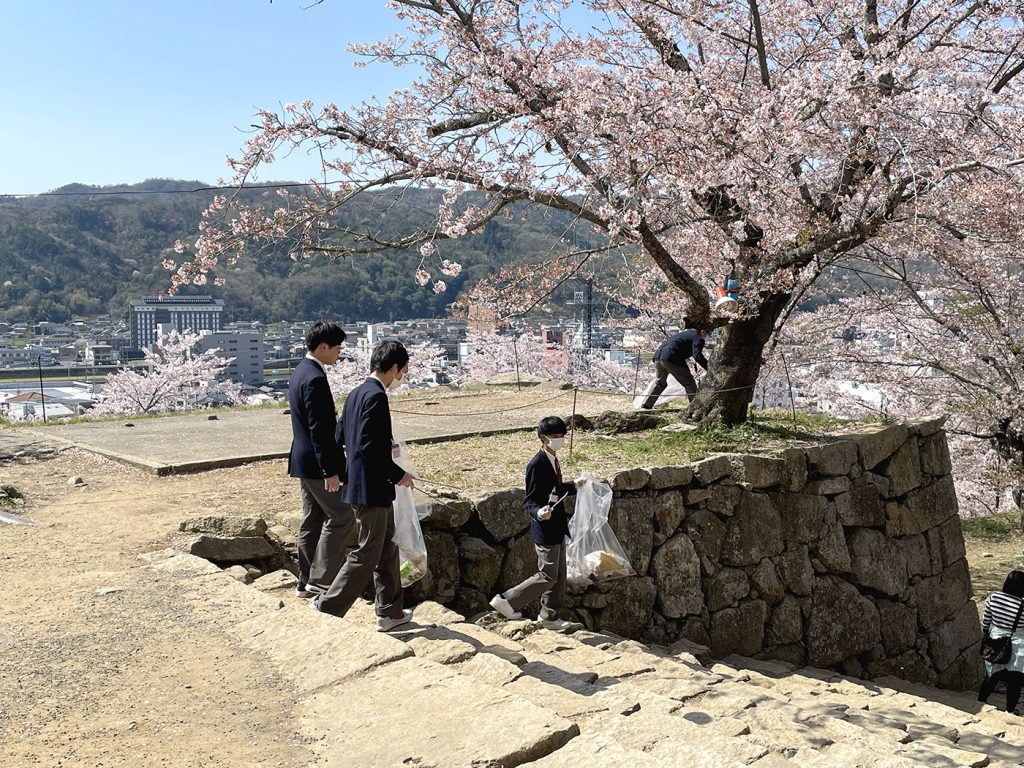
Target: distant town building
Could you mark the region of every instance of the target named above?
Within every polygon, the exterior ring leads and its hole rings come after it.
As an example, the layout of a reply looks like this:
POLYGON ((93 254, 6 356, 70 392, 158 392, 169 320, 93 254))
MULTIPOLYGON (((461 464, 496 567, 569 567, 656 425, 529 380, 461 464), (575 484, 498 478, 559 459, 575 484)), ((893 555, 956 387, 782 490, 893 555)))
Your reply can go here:
POLYGON ((224 302, 207 295, 160 297, 152 296, 131 301, 130 321, 131 347, 139 349, 153 345, 158 337, 158 326, 168 324, 180 332, 191 330, 195 332, 209 331, 216 332, 221 331, 224 302))
POLYGON ((86 347, 84 358, 86 364, 94 366, 101 365, 115 365, 118 361, 118 356, 113 347, 107 344, 91 344, 86 347))
POLYGON ((16 347, 0 346, 0 367, 22 367, 38 365, 48 366, 53 363, 53 351, 45 348, 28 346, 24 347, 16 347))
POLYGON ((225 377, 242 384, 257 387, 264 385, 263 352, 262 334, 258 331, 226 331, 214 332, 204 331, 197 346, 200 351, 215 350, 223 358, 234 358, 224 372, 225 377))

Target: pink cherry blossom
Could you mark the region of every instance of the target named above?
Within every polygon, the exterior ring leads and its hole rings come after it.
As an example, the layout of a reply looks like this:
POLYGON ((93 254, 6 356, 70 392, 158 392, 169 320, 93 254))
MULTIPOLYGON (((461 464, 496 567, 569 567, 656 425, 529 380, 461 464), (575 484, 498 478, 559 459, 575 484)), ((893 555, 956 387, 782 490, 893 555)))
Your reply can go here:
MULTIPOLYGON (((724 3, 713 0, 667 3, 658 0, 486 3, 463 0, 394 0, 390 6, 406 26, 405 34, 352 46, 366 61, 405 69, 407 86, 350 108, 306 101, 259 113, 259 125, 231 166, 240 186, 270 172, 276 155, 306 153, 319 160, 314 177, 332 181, 277 197, 275 203, 246 205, 237 197, 218 196, 207 209, 191 258, 172 276, 172 291, 197 274, 218 270, 265 243, 288 242, 307 252, 340 255, 412 248, 478 233, 498 216, 528 216, 539 207, 565 213, 595 236, 586 254, 558 243, 553 258, 576 270, 596 252, 628 253, 638 276, 656 271, 671 302, 700 325, 720 328, 711 368, 690 413, 695 418, 743 421, 756 384, 764 349, 823 270, 913 238, 939 250, 958 249, 960 233, 945 223, 946 214, 974 210, 997 237, 1024 195, 1024 96, 1019 45, 1024 29, 1021 3, 928 0, 858 4, 831 0, 724 3), (378 225, 348 226, 337 211, 366 192, 390 195, 397 188, 433 188, 443 193, 429 220, 383 236, 378 225), (738 308, 727 314, 713 313, 714 291, 732 273, 744 285, 738 308), (977 180, 996 181, 1005 193, 984 195, 977 180)), ((422 286, 431 280, 425 263, 414 277, 422 286)), ((535 269, 538 285, 550 277, 535 269)))
POLYGON ((229 401, 237 403, 242 401, 239 384, 229 380, 221 381, 216 380, 233 359, 220 357, 213 349, 199 352, 195 349, 200 337, 197 333, 172 331, 169 335, 158 340, 153 350, 143 349, 148 369, 125 368, 108 376, 101 390, 98 403, 90 412, 95 415, 126 415, 192 409, 203 398, 216 394, 224 395, 229 401))

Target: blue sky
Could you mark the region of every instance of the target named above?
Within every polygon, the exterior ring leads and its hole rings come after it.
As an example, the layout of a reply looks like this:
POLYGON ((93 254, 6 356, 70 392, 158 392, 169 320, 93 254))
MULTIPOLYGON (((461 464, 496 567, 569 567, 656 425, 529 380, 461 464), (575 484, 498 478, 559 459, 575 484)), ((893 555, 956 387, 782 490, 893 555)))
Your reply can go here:
MULTIPOLYGON (((331 0, 316 6, 309 0, 90 0, 4 0, 0 21, 0 93, 3 99, 0 123, 0 194, 39 193, 72 182, 92 184, 132 183, 155 177, 211 181, 231 175, 224 157, 239 154, 256 109, 309 98, 316 104, 332 101, 343 107, 377 94, 386 95, 414 75, 382 64, 357 69, 346 49, 348 42, 380 39, 401 29, 383 0, 331 0)), ((297 160, 276 162, 273 179, 304 179, 314 174, 313 167, 297 160)))

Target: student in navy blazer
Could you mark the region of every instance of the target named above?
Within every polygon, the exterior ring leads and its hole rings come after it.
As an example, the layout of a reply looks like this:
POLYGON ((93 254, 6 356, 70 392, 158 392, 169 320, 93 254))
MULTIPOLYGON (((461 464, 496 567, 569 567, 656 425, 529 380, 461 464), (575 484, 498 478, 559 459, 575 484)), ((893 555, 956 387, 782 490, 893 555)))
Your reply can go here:
POLYGON ((563 497, 576 491, 577 483, 564 481, 556 454, 564 440, 566 425, 559 417, 546 417, 538 424, 538 435, 543 446, 527 465, 523 506, 531 518, 531 535, 538 558, 538 572, 520 584, 491 598, 490 605, 501 614, 511 619, 522 618, 521 609, 540 597, 539 617, 546 627, 563 628, 571 624, 558 618, 558 611, 563 604, 566 580, 565 538, 570 535, 563 497))
POLYGON ((297 593, 300 597, 310 597, 327 589, 339 571, 354 521, 351 511, 341 500, 340 485, 344 472, 344 457, 335 437, 336 409, 324 367, 336 362, 347 335, 337 323, 316 321, 305 336, 307 354, 293 372, 289 382, 288 398, 292 430, 292 441, 288 462, 288 475, 299 479, 302 511, 297 542, 299 569, 297 593))
MULTIPOLYGON (((656 378, 653 389, 642 405, 644 409, 652 409, 656 404, 658 398, 666 388, 668 376, 672 375, 687 393, 688 400, 692 401, 696 397, 697 385, 687 361, 691 358, 707 372, 709 367, 704 351, 707 332, 703 329, 688 328, 669 337, 658 347, 653 357, 656 367, 656 378)), ((684 323, 689 324, 685 318, 684 323)))
POLYGON ((348 395, 336 433, 346 452, 347 479, 342 499, 350 505, 359 524, 358 547, 352 551, 330 587, 314 604, 319 611, 343 617, 373 578, 375 588, 375 609, 378 631, 388 631, 411 621, 412 610, 404 610, 398 548, 393 540, 395 529, 393 507, 396 484, 413 488, 413 479, 394 461, 397 445, 393 439, 391 418, 386 390, 399 384, 407 372, 409 356, 403 345, 396 341, 385 341, 375 349, 371 357, 371 375, 348 395))

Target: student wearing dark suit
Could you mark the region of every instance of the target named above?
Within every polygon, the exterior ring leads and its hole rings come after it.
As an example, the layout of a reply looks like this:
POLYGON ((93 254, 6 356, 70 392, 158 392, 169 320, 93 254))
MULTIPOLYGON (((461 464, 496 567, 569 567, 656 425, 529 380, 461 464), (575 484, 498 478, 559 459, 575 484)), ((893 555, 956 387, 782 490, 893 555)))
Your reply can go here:
POLYGON ((300 360, 288 384, 288 402, 292 420, 292 448, 288 456, 288 474, 299 479, 299 492, 302 499, 302 518, 299 524, 298 548, 299 560, 299 581, 295 589, 298 597, 309 597, 327 590, 340 568, 355 520, 349 507, 341 502, 341 477, 345 469, 345 459, 335 435, 336 412, 325 366, 334 366, 345 340, 345 332, 338 324, 316 321, 305 335, 306 356, 300 360))
POLYGON ((490 606, 509 619, 522 619, 520 610, 540 597, 539 619, 549 628, 564 629, 572 624, 558 618, 558 611, 563 604, 566 581, 565 539, 569 534, 568 521, 563 500, 564 496, 575 491, 578 483, 563 481, 561 469, 556 453, 564 441, 567 426, 560 417, 546 417, 539 422, 538 435, 542 444, 541 449, 527 465, 523 506, 531 518, 531 533, 538 559, 538 572, 520 584, 491 598, 490 606))
POLYGON ((299 479, 302 504, 302 514, 297 541, 299 572, 296 594, 301 597, 311 597, 326 590, 340 569, 346 546, 354 524, 352 512, 342 501, 340 491, 341 476, 344 471, 344 457, 335 435, 336 409, 324 367, 336 362, 347 335, 337 323, 316 321, 305 336, 307 353, 290 377, 288 395, 292 432, 292 441, 288 464, 288 475, 299 479))
POLYGON ((338 427, 339 441, 345 449, 347 460, 347 477, 343 499, 350 504, 359 526, 358 547, 352 551, 328 590, 315 601, 314 607, 321 612, 344 616, 372 579, 375 587, 375 609, 378 631, 389 631, 411 621, 412 610, 404 610, 398 548, 393 540, 395 529, 393 507, 396 484, 413 488, 413 478, 394 461, 397 445, 393 439, 391 418, 386 391, 398 385, 407 373, 409 354, 398 341, 384 341, 374 350, 371 357, 371 375, 348 395, 338 427))
POLYGON ((704 355, 705 340, 708 333, 702 329, 688 328, 669 337, 659 346, 654 355, 657 376, 655 385, 642 407, 646 409, 653 409, 658 398, 667 386, 667 379, 670 374, 683 386, 691 402, 697 393, 697 385, 691 372, 687 361, 692 357, 705 371, 709 370, 708 363, 704 355))

